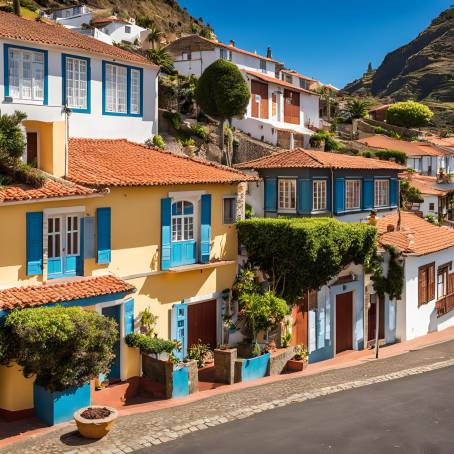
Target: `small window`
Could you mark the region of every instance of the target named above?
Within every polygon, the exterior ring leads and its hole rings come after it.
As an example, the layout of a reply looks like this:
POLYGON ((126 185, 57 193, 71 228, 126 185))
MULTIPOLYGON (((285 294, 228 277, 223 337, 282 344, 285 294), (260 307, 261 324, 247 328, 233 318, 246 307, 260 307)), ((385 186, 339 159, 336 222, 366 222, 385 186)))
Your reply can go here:
POLYGON ((326 210, 327 205, 326 202, 326 184, 327 184, 326 180, 314 180, 313 183, 313 211, 319 211, 326 210))
POLYGON ((307 81, 303 79, 299 79, 299 82, 300 88, 305 89, 307 89, 308 88, 307 83, 307 81))
POLYGON ((445 265, 447 266, 443 266, 438 269, 437 284, 437 298, 440 299, 448 295, 448 287, 449 269, 449 265, 445 265))
POLYGON ((234 224, 236 221, 236 198, 234 197, 224 197, 223 202, 223 223, 226 224, 234 224))
POLYGON ((125 28, 125 33, 130 34, 131 32, 131 26, 126 25, 125 28))
POLYGON ((68 107, 83 110, 88 110, 88 61, 87 59, 64 56, 65 86, 66 90, 64 102, 66 103, 68 107))
POLYGON ((360 193, 361 189, 361 180, 346 180, 346 210, 356 209, 360 209, 361 199, 360 193))
POLYGON ((220 49, 220 58, 226 60, 232 61, 232 53, 229 49, 221 48, 220 49))
POLYGON ((435 209, 435 204, 433 203, 429 203, 429 211, 434 211, 435 209))
POLYGON ((192 56, 191 52, 183 52, 182 55, 182 60, 188 60, 188 61, 192 60, 192 56))
POLYGON ((48 220, 47 246, 48 248, 48 258, 52 259, 53 258, 57 258, 61 257, 61 217, 50 217, 48 220))
POLYGON ((426 304, 434 299, 435 299, 435 262, 427 265, 423 266, 418 269, 418 306, 426 304))
POLYGON ((374 185, 374 207, 383 207, 389 205, 389 180, 375 180, 374 185))
POLYGON ((173 242, 194 240, 194 207, 192 203, 187 201, 181 201, 173 203, 172 208, 172 240, 173 242))
POLYGON ((287 74, 286 73, 285 78, 284 80, 288 83, 292 84, 293 83, 293 79, 292 75, 287 74))
POLYGON ((79 255, 79 217, 75 215, 71 215, 66 218, 67 223, 66 232, 67 237, 66 242, 66 255, 70 255, 77 256, 79 255))
POLYGON ((260 69, 262 72, 266 72, 266 61, 262 59, 260 59, 260 69))
POLYGON ((296 180, 288 179, 279 179, 279 210, 296 210, 296 180))

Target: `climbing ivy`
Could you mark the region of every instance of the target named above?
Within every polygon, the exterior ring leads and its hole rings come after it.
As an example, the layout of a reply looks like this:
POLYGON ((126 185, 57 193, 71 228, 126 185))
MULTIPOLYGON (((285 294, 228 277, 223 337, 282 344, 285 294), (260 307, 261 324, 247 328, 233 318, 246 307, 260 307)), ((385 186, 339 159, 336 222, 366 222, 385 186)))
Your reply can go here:
POLYGON ((306 290, 317 289, 331 280, 346 266, 351 263, 369 263, 376 253, 377 231, 375 227, 364 223, 345 223, 329 218, 298 218, 294 219, 282 218, 255 218, 238 222, 239 239, 241 244, 245 245, 252 266, 257 266, 269 276, 271 290, 291 304, 306 290))
POLYGON ((386 276, 383 275, 383 257, 378 256, 374 256, 373 260, 371 261, 369 270, 372 274, 372 280, 374 283, 375 290, 380 298, 383 299, 385 294, 388 294, 390 299, 400 299, 402 294, 404 282, 404 270, 402 265, 398 263, 399 256, 395 249, 391 246, 385 246, 385 250, 387 251, 389 256, 388 271, 386 276))

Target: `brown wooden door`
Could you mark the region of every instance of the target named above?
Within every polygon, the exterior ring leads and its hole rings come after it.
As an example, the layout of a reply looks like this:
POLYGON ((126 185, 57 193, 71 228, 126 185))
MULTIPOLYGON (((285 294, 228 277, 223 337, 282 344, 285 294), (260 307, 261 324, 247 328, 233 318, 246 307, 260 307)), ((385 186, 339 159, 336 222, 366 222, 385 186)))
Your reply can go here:
POLYGON ((284 89, 284 122, 295 124, 300 124, 300 94, 295 91, 284 89))
POLYGON ((217 344, 217 329, 216 331, 217 323, 216 309, 217 307, 216 300, 211 300, 203 302, 188 305, 188 348, 192 345, 201 341, 202 343, 209 344, 211 348, 216 348, 217 344))
POLYGON ((269 119, 268 108, 268 84, 252 80, 251 83, 251 89, 252 109, 251 113, 252 117, 258 118, 269 119))
POLYGON ((293 345, 304 344, 306 347, 308 344, 308 309, 307 298, 301 298, 292 308, 292 333, 291 344, 293 345))
POLYGON ((38 134, 35 132, 27 132, 27 164, 36 166, 38 161, 38 134))
POLYGON ((353 293, 351 292, 336 295, 336 353, 352 349, 353 347, 353 293))
MULTIPOLYGON (((376 304, 371 304, 368 313, 368 341, 375 340, 376 314, 376 304)), ((380 300, 379 307, 379 339, 384 339, 384 302, 380 300)))

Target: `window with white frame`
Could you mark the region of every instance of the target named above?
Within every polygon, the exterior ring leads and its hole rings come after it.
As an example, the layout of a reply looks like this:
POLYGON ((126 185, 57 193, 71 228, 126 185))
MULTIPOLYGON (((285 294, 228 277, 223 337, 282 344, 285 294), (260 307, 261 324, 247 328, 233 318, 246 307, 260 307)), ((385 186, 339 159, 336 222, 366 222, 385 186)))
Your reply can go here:
POLYGON ((374 206, 378 207, 389 206, 389 180, 377 179, 374 183, 374 206))
POLYGON ((260 59, 260 69, 262 72, 266 72, 266 60, 260 59))
POLYGON ((105 75, 106 85, 105 89, 106 111, 113 113, 127 113, 127 67, 111 64, 106 64, 105 71, 105 75))
POLYGON ((135 114, 140 114, 140 79, 141 75, 139 70, 135 69, 131 69, 130 80, 131 87, 130 102, 130 113, 135 114))
POLYGON ((49 259, 61 257, 61 243, 62 227, 61 223, 62 219, 59 217, 48 217, 47 249, 48 248, 47 254, 49 259))
POLYGON ((30 50, 10 47, 8 50, 8 73, 9 95, 14 99, 37 101, 44 101, 45 73, 45 59, 44 52, 30 50))
POLYGON ((220 49, 220 58, 226 60, 232 61, 232 53, 229 49, 221 48, 220 49))
POLYGON ((126 34, 130 34, 131 32, 131 26, 126 25, 125 28, 125 32, 126 34))
POLYGON ((232 196, 233 197, 224 197, 223 202, 223 223, 226 224, 234 224, 236 220, 236 197, 232 196))
POLYGON ((346 180, 345 184, 346 198, 345 205, 347 210, 352 209, 359 209, 360 207, 361 199, 360 195, 361 189, 361 184, 360 180, 346 180))
POLYGON ((73 57, 65 57, 65 69, 66 101, 68 107, 79 109, 88 109, 88 63, 86 59, 81 59, 73 57))
POLYGON ((326 194, 326 188, 327 190, 326 184, 327 184, 326 180, 313 180, 313 211, 319 211, 326 210, 327 205, 326 194))
POLYGON ((66 256, 71 256, 69 255, 78 256, 79 254, 79 216, 75 215, 68 215, 66 218, 66 256))
POLYGON ((194 207, 193 203, 186 201, 177 201, 172 204, 172 242, 194 240, 194 207))
POLYGON ((296 180, 290 179, 279 179, 279 210, 296 210, 296 180))

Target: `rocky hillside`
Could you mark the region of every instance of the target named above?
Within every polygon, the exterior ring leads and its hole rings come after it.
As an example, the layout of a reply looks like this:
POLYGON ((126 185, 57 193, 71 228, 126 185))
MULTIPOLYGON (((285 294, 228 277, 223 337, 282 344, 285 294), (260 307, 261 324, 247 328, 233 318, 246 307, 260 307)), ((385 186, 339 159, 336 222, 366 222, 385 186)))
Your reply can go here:
POLYGON ((365 74, 362 78, 350 83, 343 89, 346 93, 357 96, 373 96, 381 99, 398 101, 409 99, 414 99, 426 103, 438 113, 436 120, 440 126, 454 126, 454 5, 433 20, 429 27, 422 32, 412 41, 406 45, 386 55, 381 65, 372 73, 365 74))

